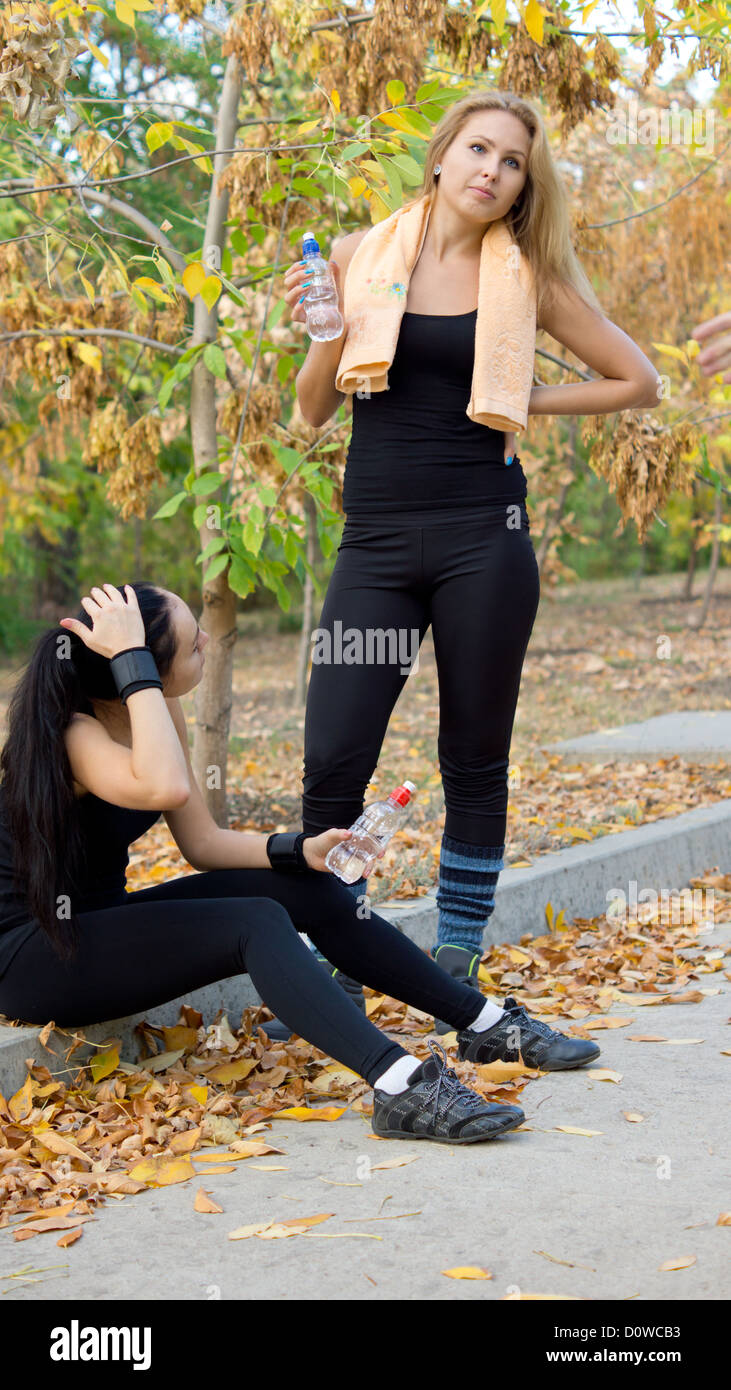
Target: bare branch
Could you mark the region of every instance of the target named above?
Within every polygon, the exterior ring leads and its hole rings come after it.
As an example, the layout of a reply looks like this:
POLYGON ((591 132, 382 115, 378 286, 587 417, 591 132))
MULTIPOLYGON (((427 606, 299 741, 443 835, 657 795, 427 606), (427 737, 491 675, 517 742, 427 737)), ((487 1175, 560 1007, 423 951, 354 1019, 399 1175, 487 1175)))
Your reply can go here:
POLYGON ((9 342, 31 337, 45 338, 52 337, 69 337, 82 338, 103 337, 127 340, 174 355, 182 355, 186 349, 152 339, 126 331, 93 326, 82 329, 65 328, 57 329, 30 329, 0 334, 0 342, 9 342))

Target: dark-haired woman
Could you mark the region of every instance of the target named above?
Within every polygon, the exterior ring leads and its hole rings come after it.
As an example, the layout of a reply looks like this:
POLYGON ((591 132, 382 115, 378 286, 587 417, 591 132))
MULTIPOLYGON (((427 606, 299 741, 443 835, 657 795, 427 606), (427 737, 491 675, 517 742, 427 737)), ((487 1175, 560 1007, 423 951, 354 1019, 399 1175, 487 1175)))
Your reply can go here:
POLYGON ((451 978, 400 931, 375 913, 362 922, 350 892, 324 869, 324 856, 350 831, 332 828, 317 836, 250 834, 219 828, 209 814, 193 775, 180 698, 201 680, 206 639, 188 606, 172 592, 143 582, 119 589, 107 582, 83 597, 77 615, 41 636, 9 703, 9 732, 0 759, 0 1012, 28 1023, 89 1024, 139 1012, 222 978, 248 972, 263 1000, 291 1029, 374 1085, 373 1127, 378 1134, 463 1143, 490 1139, 523 1121, 520 1108, 487 1104, 447 1069, 442 1048, 421 1063, 376 1028, 329 976, 297 934, 304 931, 335 965, 377 990, 449 1019, 459 1032, 460 1055, 478 1061, 515 1057, 519 1046, 530 1065, 572 1067, 596 1055, 595 1045, 539 1029, 516 1005, 511 1038, 496 1037, 485 1025, 486 1010, 472 988, 451 978), (128 846, 163 813, 185 859, 199 872, 129 894, 124 888, 128 846))

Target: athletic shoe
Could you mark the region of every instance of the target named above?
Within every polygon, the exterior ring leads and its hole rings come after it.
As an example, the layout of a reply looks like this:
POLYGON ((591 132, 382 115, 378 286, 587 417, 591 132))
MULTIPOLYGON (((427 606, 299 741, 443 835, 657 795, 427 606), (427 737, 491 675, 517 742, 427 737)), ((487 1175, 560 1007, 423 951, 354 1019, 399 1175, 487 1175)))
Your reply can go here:
POLYGON ((374 1088, 373 1130, 379 1136, 389 1138, 424 1139, 451 1144, 471 1143, 493 1139, 523 1123, 526 1115, 518 1106, 491 1103, 460 1082, 455 1072, 446 1066, 447 1055, 441 1044, 428 1040, 432 1056, 426 1059, 413 1074, 407 1089, 395 1095, 374 1088))
MULTIPOLYGON (((459 981, 479 990, 478 974, 481 952, 453 944, 444 944, 436 948, 434 959, 446 973, 459 981)), ((454 1030, 454 1025, 435 1018, 434 1027, 437 1034, 442 1035, 454 1030)))
POLYGON ((504 1002, 505 1015, 492 1027, 481 1032, 469 1028, 458 1032, 458 1058, 482 1064, 498 1060, 513 1062, 522 1061, 528 1068, 553 1071, 575 1068, 594 1060, 600 1053, 600 1047, 592 1040, 571 1038, 529 1015, 524 1007, 509 995, 504 1002))

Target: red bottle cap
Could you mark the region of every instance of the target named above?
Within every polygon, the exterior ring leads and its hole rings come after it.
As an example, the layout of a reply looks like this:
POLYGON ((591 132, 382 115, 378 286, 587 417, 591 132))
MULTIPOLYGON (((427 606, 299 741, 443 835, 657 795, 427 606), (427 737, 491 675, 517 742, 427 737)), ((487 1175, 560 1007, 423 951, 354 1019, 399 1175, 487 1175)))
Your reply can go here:
POLYGON ((390 793, 390 798, 395 801, 400 805, 406 805, 410 801, 412 794, 415 790, 415 785, 407 781, 390 793))

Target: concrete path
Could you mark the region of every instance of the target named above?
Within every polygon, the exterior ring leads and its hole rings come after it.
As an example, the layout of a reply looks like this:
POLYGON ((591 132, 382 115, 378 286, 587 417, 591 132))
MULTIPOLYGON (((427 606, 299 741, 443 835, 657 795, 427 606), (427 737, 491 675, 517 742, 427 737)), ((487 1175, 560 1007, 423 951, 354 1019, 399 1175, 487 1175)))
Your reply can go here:
POLYGON ((681 711, 653 717, 648 720, 596 731, 582 736, 545 745, 548 750, 575 755, 582 758, 626 758, 670 756, 678 755, 688 760, 703 761, 731 758, 731 710, 681 711))
MULTIPOLYGON (((721 971, 703 976, 704 986, 721 990, 695 1005, 615 1006, 611 1013, 632 1020, 626 1027, 595 1032, 603 1051, 597 1065, 622 1073, 620 1083, 593 1080, 588 1071, 545 1074, 522 1092, 527 1128, 490 1143, 461 1147, 373 1138, 369 1118, 350 1112, 334 1123, 273 1122, 265 1137, 286 1153, 238 1163, 235 1171, 107 1202, 72 1249, 58 1250, 53 1233, 15 1244, 11 1230, 0 1231, 0 1288, 6 1302, 49 1299, 303 1300, 500 1300, 516 1290, 612 1300, 697 1300, 728 1298, 730 1228, 716 1225, 720 1212, 729 1209, 729 1071, 729 983, 721 971), (228 1240, 228 1232, 242 1225, 331 1212, 333 1216, 310 1233, 281 1240, 228 1240), (491 1281, 455 1281, 440 1271, 467 1264, 490 1270, 491 1281), (6 1276, 28 1265, 61 1267, 38 1275, 43 1282, 21 1286, 6 1276), (224 1210, 221 1215, 198 1215, 192 1205, 201 1185, 224 1210), (662 1262, 694 1255, 692 1268, 660 1273, 662 1262), (646 1033, 699 1042, 645 1043, 631 1038, 646 1033), (372 1164, 415 1154, 407 1166, 377 1171, 372 1164), (589 1137, 557 1131, 559 1125, 600 1131, 589 1137), (253 1169, 252 1162, 282 1166, 285 1171, 253 1169), (624 1111, 643 1115, 642 1122, 627 1122, 624 1111)), ((731 948, 730 922, 701 939, 731 948)))

